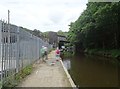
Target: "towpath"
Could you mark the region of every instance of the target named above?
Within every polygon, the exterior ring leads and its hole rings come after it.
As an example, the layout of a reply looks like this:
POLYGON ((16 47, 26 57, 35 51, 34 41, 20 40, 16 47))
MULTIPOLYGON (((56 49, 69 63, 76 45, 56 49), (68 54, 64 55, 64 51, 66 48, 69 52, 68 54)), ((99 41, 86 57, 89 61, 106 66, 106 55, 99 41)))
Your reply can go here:
POLYGON ((55 51, 52 51, 48 56, 48 61, 47 59, 46 63, 40 62, 36 63, 33 65, 34 69, 32 73, 25 78, 24 81, 23 81, 16 87, 72 87, 70 83, 69 79, 66 74, 64 70, 63 66, 59 60, 56 60, 55 55, 55 51))

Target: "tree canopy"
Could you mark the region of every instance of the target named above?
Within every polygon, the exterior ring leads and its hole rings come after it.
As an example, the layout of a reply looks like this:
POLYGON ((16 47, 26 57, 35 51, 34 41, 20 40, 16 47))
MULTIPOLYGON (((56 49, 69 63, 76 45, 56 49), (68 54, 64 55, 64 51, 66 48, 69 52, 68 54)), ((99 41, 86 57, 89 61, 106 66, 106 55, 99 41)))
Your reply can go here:
POLYGON ((80 16, 75 22, 71 22, 70 24, 70 28, 68 34, 68 40, 73 44, 80 44, 77 46, 81 46, 86 49, 87 48, 94 48, 111 49, 115 49, 120 48, 120 28, 119 30, 120 24, 120 2, 103 2, 105 3, 97 2, 89 2, 87 5, 87 7, 80 16))

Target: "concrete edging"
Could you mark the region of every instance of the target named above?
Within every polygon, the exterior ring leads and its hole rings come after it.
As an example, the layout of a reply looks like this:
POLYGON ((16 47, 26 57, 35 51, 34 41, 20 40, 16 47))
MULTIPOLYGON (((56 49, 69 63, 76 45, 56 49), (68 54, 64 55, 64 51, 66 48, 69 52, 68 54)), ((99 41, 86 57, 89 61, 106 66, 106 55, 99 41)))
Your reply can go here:
POLYGON ((60 58, 60 63, 61 63, 66 75, 67 75, 67 77, 70 83, 73 88, 76 88, 76 86, 71 77, 64 65, 61 59, 60 58))

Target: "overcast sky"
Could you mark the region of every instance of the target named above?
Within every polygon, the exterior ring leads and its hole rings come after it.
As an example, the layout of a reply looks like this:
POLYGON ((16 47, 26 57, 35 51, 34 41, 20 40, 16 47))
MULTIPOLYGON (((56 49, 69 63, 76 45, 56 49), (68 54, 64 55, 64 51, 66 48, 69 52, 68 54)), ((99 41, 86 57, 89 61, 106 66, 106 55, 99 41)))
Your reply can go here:
POLYGON ((7 20, 7 11, 9 8, 10 12, 10 23, 30 29, 30 30, 37 29, 43 32, 48 31, 59 31, 57 30, 67 31, 69 30, 69 26, 70 22, 74 22, 80 15, 86 7, 88 0, 0 0, 0 18, 3 19, 7 20))

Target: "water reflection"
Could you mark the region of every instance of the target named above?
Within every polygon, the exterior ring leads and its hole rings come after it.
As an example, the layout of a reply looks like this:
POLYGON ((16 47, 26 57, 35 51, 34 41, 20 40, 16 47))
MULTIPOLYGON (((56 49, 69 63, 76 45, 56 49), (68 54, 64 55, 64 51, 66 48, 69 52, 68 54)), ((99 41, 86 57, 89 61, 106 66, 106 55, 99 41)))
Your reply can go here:
POLYGON ((70 59, 64 59, 63 63, 67 70, 70 70, 71 68, 71 63, 70 59))
POLYGON ((117 61, 112 59, 113 60, 105 58, 103 58, 94 56, 90 56, 78 55, 80 56, 75 56, 71 58, 63 59, 63 62, 65 66, 69 71, 69 72, 75 83, 81 87, 118 87, 120 82, 119 83, 120 75, 120 66, 119 66, 117 61))

